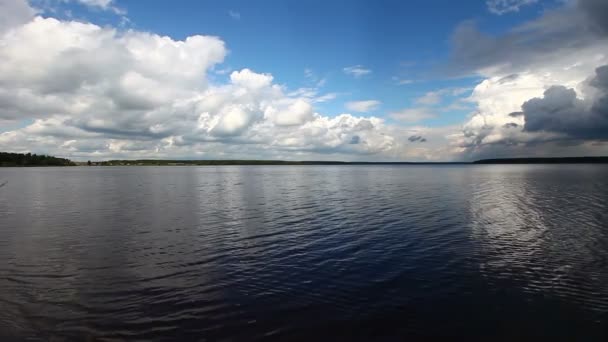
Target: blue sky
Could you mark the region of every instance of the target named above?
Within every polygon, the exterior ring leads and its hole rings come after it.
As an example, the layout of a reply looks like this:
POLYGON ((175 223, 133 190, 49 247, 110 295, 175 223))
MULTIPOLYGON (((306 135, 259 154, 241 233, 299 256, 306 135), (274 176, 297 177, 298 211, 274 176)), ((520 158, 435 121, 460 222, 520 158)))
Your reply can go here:
POLYGON ((0 0, 0 79, 0 150, 47 153, 77 159, 141 158, 232 158, 366 160, 470 160, 484 157, 594 155, 608 154, 607 137, 597 132, 608 131, 608 119, 603 111, 602 66, 608 65, 608 5, 605 0, 329 1, 277 1, 0 0))
MULTIPOLYGON (((416 100, 429 92, 447 88, 473 88, 480 80, 476 75, 446 76, 440 72, 449 57, 451 36, 456 26, 465 20, 474 20, 486 32, 498 34, 537 15, 551 3, 547 2, 523 6, 515 13, 497 15, 490 12, 485 1, 402 1, 394 0, 372 1, 365 0, 257 1, 203 1, 183 0, 176 2, 153 0, 149 1, 120 0, 113 2, 116 7, 126 11, 129 22, 121 26, 121 15, 76 3, 55 4, 58 16, 63 11, 69 11, 72 17, 84 19, 91 22, 147 31, 181 40, 193 34, 216 35, 226 42, 229 54, 218 70, 237 70, 247 67, 258 72, 271 73, 277 82, 291 88, 314 87, 322 80, 321 92, 337 94, 335 100, 317 104, 317 109, 328 115, 336 115, 347 111, 343 103, 350 101, 376 100, 382 102, 372 114, 392 119, 387 113, 416 105, 416 100), (344 68, 358 66, 371 72, 357 78, 345 73, 344 68)), ((461 122, 471 110, 470 105, 463 109, 443 111, 437 118, 426 120, 426 125, 437 126, 461 122)), ((458 96, 446 96, 434 106, 446 106, 471 92, 464 92, 458 96)), ((213 76, 220 82, 227 78, 228 74, 213 76)))

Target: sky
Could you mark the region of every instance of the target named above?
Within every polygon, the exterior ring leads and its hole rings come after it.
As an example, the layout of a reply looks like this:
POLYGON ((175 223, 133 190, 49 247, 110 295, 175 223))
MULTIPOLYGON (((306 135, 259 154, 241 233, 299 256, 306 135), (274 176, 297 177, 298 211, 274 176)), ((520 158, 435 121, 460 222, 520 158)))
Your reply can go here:
POLYGON ((263 159, 372 161, 461 161, 503 157, 608 155, 608 0, 472 0, 468 1, 274 0, 262 1, 0 0, 0 147, 2 151, 44 153, 76 160, 155 158, 188 159, 263 159))

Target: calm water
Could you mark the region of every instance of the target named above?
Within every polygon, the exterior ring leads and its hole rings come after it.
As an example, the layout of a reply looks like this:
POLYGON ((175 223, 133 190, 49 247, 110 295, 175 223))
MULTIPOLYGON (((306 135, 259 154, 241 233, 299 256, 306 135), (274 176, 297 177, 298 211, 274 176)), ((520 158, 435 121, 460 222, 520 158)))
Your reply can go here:
POLYGON ((442 336, 503 339, 540 336, 546 339, 606 340, 608 330, 608 165, 486 166, 328 166, 0 168, 0 212, 0 340, 32 338, 47 339, 232 340, 282 339, 297 340, 330 339, 399 340, 405 337, 442 336))

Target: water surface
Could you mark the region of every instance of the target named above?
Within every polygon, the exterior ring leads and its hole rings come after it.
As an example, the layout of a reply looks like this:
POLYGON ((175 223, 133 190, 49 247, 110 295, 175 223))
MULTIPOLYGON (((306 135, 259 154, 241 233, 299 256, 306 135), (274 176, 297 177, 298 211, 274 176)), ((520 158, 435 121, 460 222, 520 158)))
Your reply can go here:
POLYGON ((86 338, 156 340, 282 340, 359 339, 400 340, 404 337, 443 337, 504 339, 539 337, 546 339, 606 340, 608 328, 608 167, 601 165, 465 165, 457 166, 271 166, 0 168, 0 212, 0 339, 80 340, 86 338))

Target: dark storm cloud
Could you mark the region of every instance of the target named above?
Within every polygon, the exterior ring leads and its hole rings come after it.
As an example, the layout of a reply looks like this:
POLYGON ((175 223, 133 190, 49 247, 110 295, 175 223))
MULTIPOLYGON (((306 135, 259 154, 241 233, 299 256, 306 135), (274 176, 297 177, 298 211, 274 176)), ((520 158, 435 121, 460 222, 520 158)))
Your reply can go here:
POLYGON ((585 14, 589 21, 589 28, 598 32, 605 35, 608 35, 608 1, 604 0, 578 0, 578 6, 585 14))
MULTIPOLYGON (((505 34, 496 36, 484 33, 478 29, 474 21, 467 21, 460 24, 452 35, 452 55, 448 70, 453 74, 465 74, 478 71, 484 68, 500 66, 508 71, 519 68, 524 68, 532 64, 545 62, 544 56, 548 53, 560 53, 587 46, 599 40, 608 40, 608 0, 580 0, 574 3, 567 3, 563 7, 547 11, 540 18, 516 27, 505 34)), ((504 78, 505 82, 510 81, 518 76, 514 74, 504 78)))
POLYGON ((589 81, 590 85, 607 93, 608 93, 608 65, 605 65, 600 67, 596 69, 596 75, 589 81))
POLYGON ((546 90, 542 98, 534 98, 527 101, 522 105, 522 111, 525 119, 524 132, 549 132, 565 134, 572 138, 584 140, 601 140, 608 139, 608 65, 596 68, 596 75, 587 82, 595 91, 583 100, 579 99, 574 89, 570 89, 563 86, 553 86, 546 90))
POLYGON ((414 135, 412 136, 411 136, 407 139, 411 142, 418 142, 422 143, 427 141, 425 137, 414 135))

